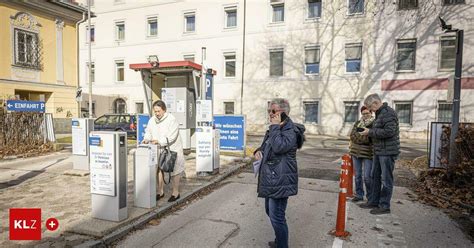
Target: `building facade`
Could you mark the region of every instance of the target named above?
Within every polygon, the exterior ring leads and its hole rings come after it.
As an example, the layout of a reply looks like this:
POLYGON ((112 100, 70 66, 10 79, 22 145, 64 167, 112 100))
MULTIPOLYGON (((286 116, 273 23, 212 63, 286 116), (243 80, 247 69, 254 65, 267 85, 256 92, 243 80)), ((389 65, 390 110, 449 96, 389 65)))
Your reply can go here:
MULTIPOLYGON (((288 98, 292 109, 290 115, 294 120, 305 124, 310 134, 347 135, 353 123, 360 117, 359 110, 368 94, 379 93, 399 114, 402 137, 426 138, 428 123, 434 121, 449 121, 451 113, 447 97, 448 79, 454 73, 455 41, 452 33, 443 33, 436 18, 441 15, 452 27, 465 29, 464 45, 463 84, 461 103, 461 122, 474 122, 474 100, 468 97, 474 93, 474 85, 472 17, 474 13, 473 2, 469 0, 397 0, 384 2, 356 0, 324 1, 316 0, 271 0, 253 1, 249 0, 199 1, 148 1, 106 0, 94 2, 93 10, 97 17, 92 19, 91 34, 93 83, 96 115, 111 112, 143 112, 145 99, 140 73, 129 69, 129 64, 144 63, 150 55, 157 55, 161 61, 194 60, 197 64, 202 62, 202 47, 206 47, 205 65, 216 70, 214 112, 218 114, 246 114, 249 132, 263 132, 268 124, 266 112, 268 101, 276 97, 288 98)), ((87 90, 88 65, 87 48, 88 33, 86 24, 82 24, 80 32, 80 83, 87 90)))
POLYGON ((77 68, 78 53, 77 40, 77 24, 83 17, 84 8, 70 2, 46 1, 0 1, 0 47, 0 101, 12 99, 35 101, 46 101, 46 112, 52 113, 54 118, 74 117, 78 115, 78 104, 76 100, 76 91, 78 87, 77 68))

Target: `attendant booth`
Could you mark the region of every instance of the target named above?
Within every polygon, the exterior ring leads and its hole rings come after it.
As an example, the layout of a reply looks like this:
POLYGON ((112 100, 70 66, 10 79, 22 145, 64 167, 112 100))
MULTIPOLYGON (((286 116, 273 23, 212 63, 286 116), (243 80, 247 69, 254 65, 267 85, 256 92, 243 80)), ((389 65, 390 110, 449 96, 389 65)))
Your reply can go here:
POLYGON ((167 111, 175 116, 179 124, 181 137, 183 142, 183 148, 188 149, 195 148, 196 109, 196 100, 204 98, 205 86, 201 77, 203 68, 199 64, 189 61, 173 61, 169 62, 152 62, 146 63, 130 64, 129 68, 136 71, 140 71, 142 79, 146 105, 149 114, 153 117, 152 105, 154 101, 161 99, 167 104, 167 111))

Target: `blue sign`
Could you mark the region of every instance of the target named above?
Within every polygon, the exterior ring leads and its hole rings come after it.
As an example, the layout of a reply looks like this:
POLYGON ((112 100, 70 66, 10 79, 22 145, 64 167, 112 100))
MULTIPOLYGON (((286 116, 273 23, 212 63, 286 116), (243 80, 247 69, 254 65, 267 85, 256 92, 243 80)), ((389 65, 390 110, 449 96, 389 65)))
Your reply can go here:
POLYGON ((212 100, 213 96, 212 94, 214 93, 212 91, 213 87, 213 74, 211 73, 207 73, 205 79, 205 100, 212 100))
POLYGON ((224 150, 239 151, 243 151, 245 148, 245 117, 236 115, 228 115, 224 116, 214 116, 214 122, 215 128, 220 130, 220 149, 224 150))
POLYGON ((37 112, 44 113, 45 111, 45 102, 41 101, 32 101, 12 100, 7 100, 7 111, 24 112, 37 112))
POLYGON ((138 145, 142 142, 144 138, 147 125, 150 118, 148 114, 139 114, 137 117, 137 145, 138 145))
POLYGON ((72 126, 80 126, 80 125, 79 121, 75 120, 72 121, 72 126))
POLYGON ((101 146, 101 140, 99 136, 90 136, 89 139, 89 145, 92 146, 101 146))

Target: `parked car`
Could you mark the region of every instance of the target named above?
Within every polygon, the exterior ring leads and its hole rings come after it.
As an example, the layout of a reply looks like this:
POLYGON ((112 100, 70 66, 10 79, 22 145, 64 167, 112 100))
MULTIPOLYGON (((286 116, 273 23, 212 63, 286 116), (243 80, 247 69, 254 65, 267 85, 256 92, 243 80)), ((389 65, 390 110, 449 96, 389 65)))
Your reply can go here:
POLYGON ((94 131, 120 131, 127 132, 127 136, 130 137, 136 138, 136 116, 132 114, 106 114, 97 118, 94 122, 94 131))

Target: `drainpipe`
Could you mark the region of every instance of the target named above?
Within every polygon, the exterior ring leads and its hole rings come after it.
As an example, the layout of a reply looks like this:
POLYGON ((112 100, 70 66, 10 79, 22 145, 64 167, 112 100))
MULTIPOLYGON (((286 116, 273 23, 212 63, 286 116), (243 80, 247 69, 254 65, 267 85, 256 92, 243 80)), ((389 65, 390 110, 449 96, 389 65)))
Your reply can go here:
POLYGON ((241 85, 240 104, 240 114, 243 115, 243 103, 244 85, 244 77, 245 59, 245 44, 246 26, 246 0, 244 0, 244 4, 243 23, 243 36, 242 55, 242 72, 241 85))
MULTIPOLYGON (((77 70, 77 88, 81 87, 80 86, 79 75, 80 64, 79 55, 79 42, 80 44, 79 37, 79 24, 83 23, 86 19, 86 15, 84 11, 83 14, 82 12, 83 16, 81 20, 77 22, 76 23, 75 28, 76 26, 76 41, 77 39, 76 48, 76 54, 77 66, 76 64, 77 70)), ((81 102, 78 102, 78 117, 81 117, 81 102)))

